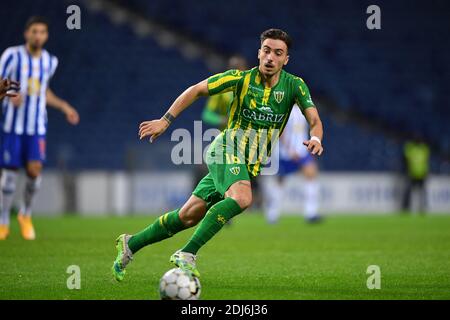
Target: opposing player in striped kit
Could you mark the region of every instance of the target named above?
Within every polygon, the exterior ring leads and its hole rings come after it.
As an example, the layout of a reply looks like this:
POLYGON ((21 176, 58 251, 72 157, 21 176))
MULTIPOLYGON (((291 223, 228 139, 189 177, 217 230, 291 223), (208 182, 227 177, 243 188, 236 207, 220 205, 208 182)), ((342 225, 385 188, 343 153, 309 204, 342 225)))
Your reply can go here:
POLYGON ((283 197, 285 195, 284 184, 286 176, 297 174, 301 171, 305 179, 302 186, 304 197, 303 214, 306 221, 311 223, 321 221, 321 217, 318 212, 319 206, 319 184, 317 180, 318 171, 318 167, 314 157, 297 141, 305 141, 309 139, 309 128, 308 123, 302 114, 299 108, 295 107, 292 110, 284 131, 279 140, 279 170, 277 176, 266 180, 263 184, 263 188, 264 211, 267 222, 272 224, 277 222, 280 216, 283 197))
POLYGON ((58 63, 58 59, 43 48, 48 38, 48 24, 43 17, 31 17, 26 25, 24 35, 26 44, 7 48, 0 57, 0 78, 7 78, 20 83, 20 90, 16 97, 7 97, 2 102, 1 141, 0 145, 1 187, 2 195, 1 199, 0 240, 5 240, 9 236, 10 215, 14 194, 16 190, 17 170, 25 167, 27 178, 25 188, 23 203, 19 211, 18 218, 23 238, 29 240, 35 240, 35 233, 31 218, 33 200, 40 186, 42 165, 45 160, 47 120, 46 104, 64 113, 69 123, 76 125, 79 121, 79 115, 70 104, 56 96, 49 87, 49 82, 56 70, 58 63))

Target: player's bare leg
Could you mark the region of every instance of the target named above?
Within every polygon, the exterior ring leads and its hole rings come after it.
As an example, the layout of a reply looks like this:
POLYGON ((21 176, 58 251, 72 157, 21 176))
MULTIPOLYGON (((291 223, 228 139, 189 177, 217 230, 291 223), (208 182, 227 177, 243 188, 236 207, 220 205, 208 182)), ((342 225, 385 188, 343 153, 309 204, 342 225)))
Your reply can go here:
POLYGON ((191 227, 197 225, 204 217, 207 211, 207 206, 205 201, 194 195, 191 195, 187 202, 181 207, 179 214, 181 220, 186 227, 191 227))
POLYGON ((240 213, 250 206, 252 201, 252 192, 250 180, 240 180, 231 185, 225 194, 225 199, 214 204, 208 211, 198 227, 188 242, 183 248, 172 255, 170 260, 177 266, 184 270, 191 272, 199 278, 200 274, 196 267, 196 255, 198 250, 218 232, 231 218, 240 213))
POLYGON ((251 204, 253 199, 252 198, 252 190, 250 181, 244 180, 240 180, 242 181, 238 181, 231 186, 225 194, 225 198, 230 198, 237 202, 237 203, 241 208, 243 210, 247 209, 251 204))
POLYGON ((117 256, 113 264, 112 269, 113 274, 117 281, 122 281, 126 273, 125 268, 132 260, 135 253, 142 248, 153 243, 163 240, 172 236, 178 232, 195 225, 206 215, 206 202, 193 194, 184 205, 179 209, 167 213, 161 216, 148 227, 134 235, 122 234, 116 240, 117 256))

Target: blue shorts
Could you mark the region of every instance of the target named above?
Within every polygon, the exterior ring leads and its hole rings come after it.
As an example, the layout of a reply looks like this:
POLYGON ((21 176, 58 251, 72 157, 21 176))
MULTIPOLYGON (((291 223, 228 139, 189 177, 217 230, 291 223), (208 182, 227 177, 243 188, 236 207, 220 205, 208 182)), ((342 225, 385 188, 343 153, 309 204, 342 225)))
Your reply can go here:
POLYGON ((37 161, 44 162, 46 155, 46 140, 45 135, 19 135, 12 133, 6 133, 2 132, 1 134, 0 153, 0 166, 3 168, 18 168, 23 167, 30 161, 37 161))
POLYGON ((279 169, 278 174, 282 176, 291 174, 292 173, 296 172, 301 168, 306 165, 314 161, 314 159, 311 154, 308 153, 308 154, 303 157, 298 159, 299 160, 291 160, 279 159, 279 169))

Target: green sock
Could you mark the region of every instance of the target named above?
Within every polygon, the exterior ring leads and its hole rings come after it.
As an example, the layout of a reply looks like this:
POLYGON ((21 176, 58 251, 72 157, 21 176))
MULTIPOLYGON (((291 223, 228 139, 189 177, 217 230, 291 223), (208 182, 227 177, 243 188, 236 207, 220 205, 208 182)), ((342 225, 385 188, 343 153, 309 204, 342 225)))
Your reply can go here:
POLYGON ((225 223, 233 217, 243 211, 235 200, 231 198, 227 198, 213 205, 208 211, 198 227, 186 245, 180 251, 196 254, 198 250, 218 232, 219 232, 225 223))
POLYGON ((129 239, 128 245, 133 254, 142 248, 148 245, 162 240, 170 237, 182 230, 186 229, 179 217, 178 213, 180 209, 178 209, 167 213, 161 216, 145 229, 134 235, 129 239))

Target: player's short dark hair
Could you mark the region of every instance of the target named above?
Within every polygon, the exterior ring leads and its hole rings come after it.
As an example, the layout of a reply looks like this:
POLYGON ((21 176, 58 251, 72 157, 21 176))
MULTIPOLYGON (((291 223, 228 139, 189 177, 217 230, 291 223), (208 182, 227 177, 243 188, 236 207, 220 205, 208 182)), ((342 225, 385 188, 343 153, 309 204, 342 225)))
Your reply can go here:
POLYGON ((261 44, 267 39, 273 39, 280 40, 284 41, 288 49, 290 49, 292 44, 292 41, 289 35, 284 31, 280 29, 271 28, 261 33, 260 37, 261 43, 261 44))
POLYGON ((29 29, 33 24, 44 24, 47 26, 47 30, 49 27, 49 23, 47 19, 45 17, 41 16, 31 16, 27 21, 25 25, 25 31, 29 29))

